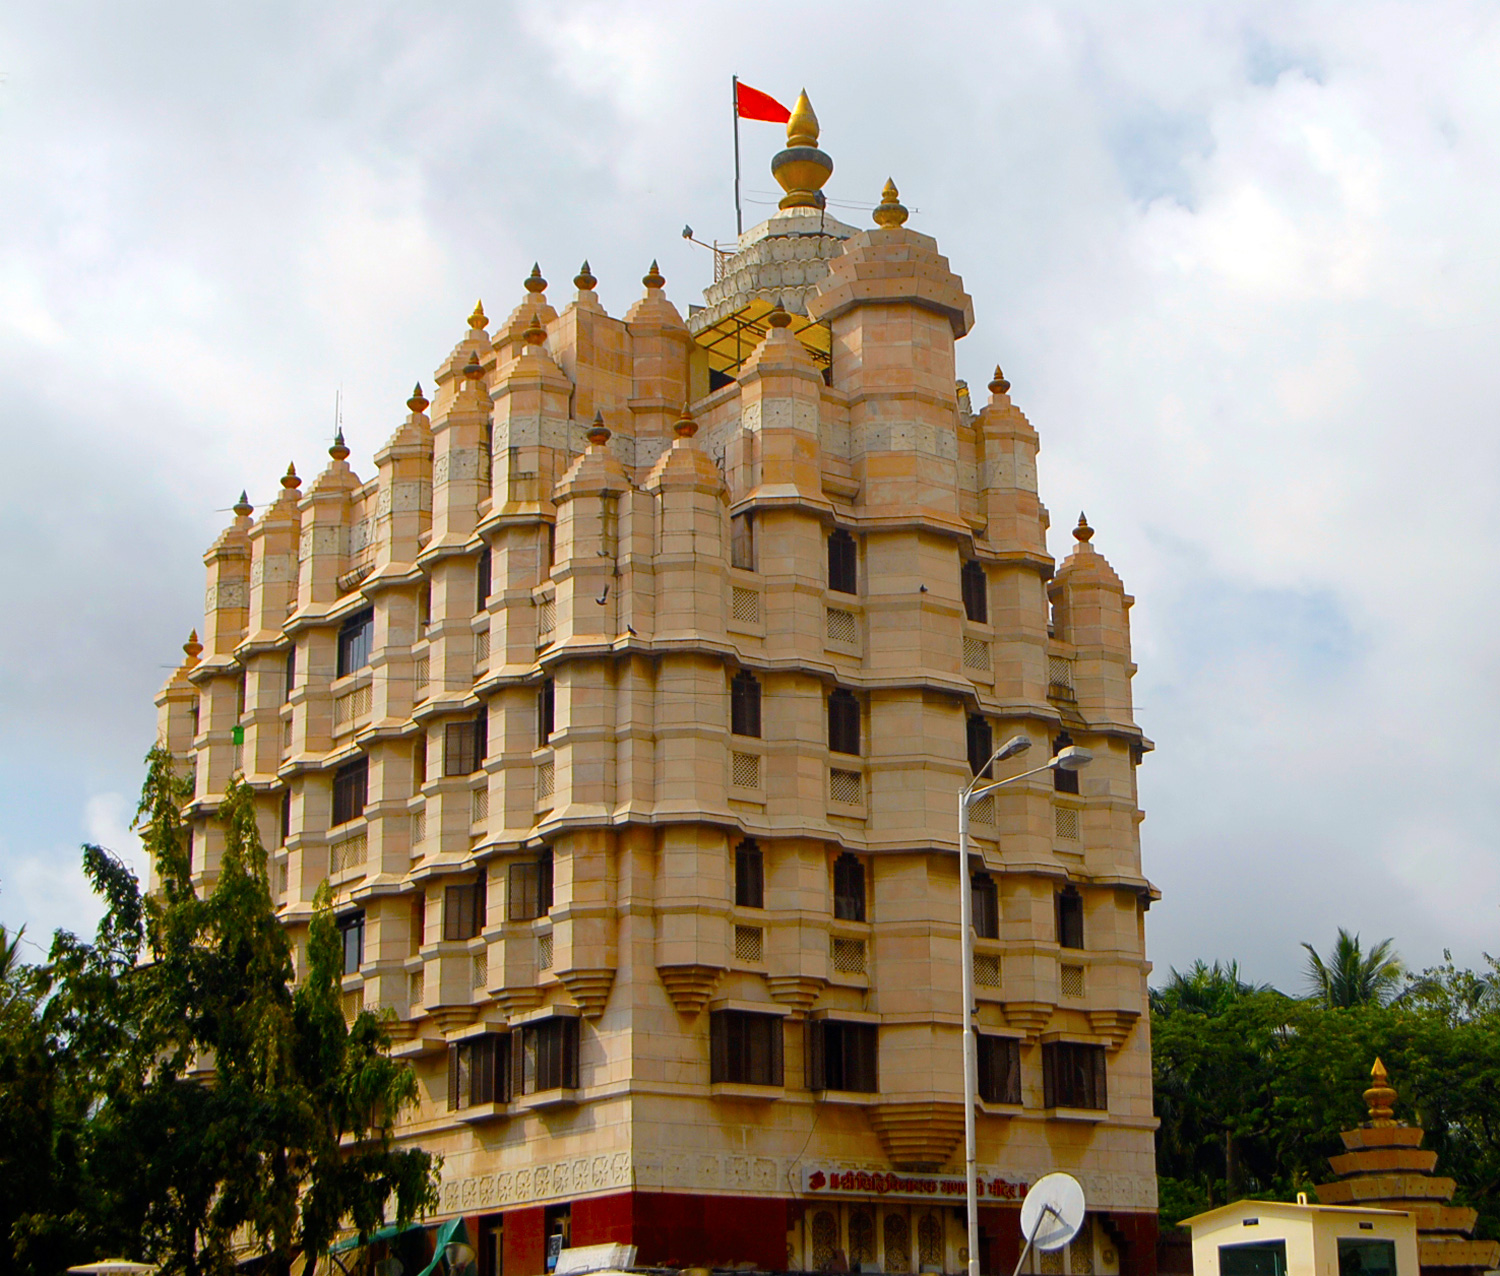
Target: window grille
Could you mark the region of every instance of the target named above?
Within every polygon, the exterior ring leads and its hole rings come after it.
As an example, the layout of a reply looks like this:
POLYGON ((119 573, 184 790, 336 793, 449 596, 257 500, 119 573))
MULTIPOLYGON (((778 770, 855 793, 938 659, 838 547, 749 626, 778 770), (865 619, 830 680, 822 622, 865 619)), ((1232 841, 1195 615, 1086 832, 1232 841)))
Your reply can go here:
POLYGON ((413 855, 418 854, 420 848, 426 840, 426 829, 425 808, 412 814, 411 819, 411 848, 413 855))
POLYGON ((760 623, 760 591, 732 586, 731 607, 732 618, 738 623, 752 625, 760 623))
POLYGON ((833 802, 848 805, 858 805, 862 803, 862 773, 838 769, 831 769, 830 774, 830 797, 833 802))
POLYGON ((1069 1267, 1071 1276, 1094 1276, 1092 1221, 1085 1216, 1076 1236, 1069 1246, 1069 1267))
POLYGON ((963 565, 961 573, 961 587, 966 616, 969 621, 977 623, 987 623, 987 580, 984 568, 977 560, 968 560, 963 565))
POLYGON ((889 1212, 884 1217, 882 1230, 884 1243, 885 1271, 895 1273, 904 1273, 910 1271, 910 1247, 909 1224, 905 1213, 889 1212))
POLYGON ((290 751, 292 746, 293 732, 293 725, 292 720, 288 719, 283 722, 282 741, 282 752, 286 753, 290 751))
POLYGON ((834 937, 831 944, 831 954, 833 966, 836 973, 846 975, 862 975, 866 973, 866 947, 863 939, 834 937))
POLYGON ((838 608, 826 608, 826 630, 828 641, 850 644, 858 642, 858 629, 856 617, 852 612, 838 608))
POLYGON ((784 1084, 783 1063, 783 1025, 780 1016, 726 1010, 712 1013, 710 1017, 710 1083, 780 1086, 784 1084))
POLYGON ((1072 661, 1064 657, 1048 656, 1049 696, 1058 699, 1071 700, 1075 698, 1072 661))
POLYGON ((489 791, 487 786, 473 791, 472 798, 472 809, 471 824, 478 825, 487 823, 489 814, 489 791))
POLYGON ((917 1228, 918 1242, 918 1261, 919 1269, 925 1271, 943 1271, 945 1262, 944 1228, 940 1217, 933 1213, 925 1213, 920 1217, 917 1228))
POLYGON ((761 760, 759 755, 735 751, 731 756, 731 782, 733 786, 758 790, 761 786, 761 760))
POLYGON ((278 872, 278 885, 279 893, 284 896, 288 892, 289 886, 289 868, 286 863, 282 863, 279 867, 278 872))
POLYGON ((1078 840, 1080 836, 1080 814, 1078 810, 1071 807, 1058 806, 1054 808, 1055 837, 1066 840, 1078 840))
POLYGON ((352 1024, 363 1008, 363 990, 353 990, 342 995, 342 1008, 346 1022, 352 1024))
POLYGON ((372 707, 372 687, 367 683, 361 686, 355 687, 335 698, 334 707, 335 729, 346 729, 357 720, 370 714, 372 707))
POLYGON ((430 671, 430 656, 424 655, 414 660, 413 671, 414 699, 417 703, 425 700, 429 697, 430 671))
POLYGON ((833 1090, 867 1093, 878 1093, 878 1030, 875 1024, 846 1022, 830 1019, 813 1020, 808 1024, 807 1085, 810 1090, 833 1090))
POLYGON ((995 798, 993 794, 987 794, 972 805, 970 815, 971 823, 977 825, 993 826, 996 820, 995 811, 995 798))
POLYGON ((1020 1044, 1016 1039, 983 1034, 979 1034, 977 1040, 978 1086, 981 1099, 986 1103, 1019 1105, 1022 1101, 1020 1079, 1020 1044))
POLYGON ((762 851, 753 840, 748 840, 735 849, 735 906, 755 909, 764 908, 764 868, 762 851))
POLYGON ((368 839, 366 834, 360 833, 335 843, 330 850, 330 874, 335 875, 363 867, 366 861, 368 849, 368 839))
POLYGON ((756 738, 761 737, 761 684, 750 671, 742 670, 731 681, 731 732, 735 735, 756 738))
POLYGON ((964 668, 984 673, 991 672, 991 649, 988 641, 967 635, 963 639, 962 651, 964 668))
POLYGON ((412 1008, 420 1006, 424 1003, 425 993, 425 973, 422 969, 408 974, 408 1005, 412 1008))
POLYGON ((741 962, 758 964, 764 960, 764 930, 760 927, 736 925, 734 929, 734 947, 735 959, 741 962))
POLYGON ((872 1271, 878 1266, 876 1249, 874 1216, 871 1210, 865 1207, 856 1207, 851 1212, 849 1218, 850 1264, 862 1271, 868 1266, 872 1271))
POLYGON ((482 953, 471 956, 471 992, 477 993, 485 990, 488 980, 488 972, 487 953, 482 953))
POLYGON ((554 632, 556 625, 555 599, 549 598, 538 603, 538 646, 551 641, 550 635, 554 632))
POLYGON ((491 633, 488 627, 475 635, 475 666, 480 669, 488 667, 490 659, 491 633))
POLYGON ((973 972, 974 981, 977 986, 994 988, 1001 986, 1001 960, 997 954, 976 953, 974 957, 973 972))
POLYGON ((1084 971, 1083 966, 1063 964, 1060 968, 1060 986, 1063 997, 1082 998, 1085 994, 1084 971))
POLYGON ((551 758, 538 763, 536 777, 536 793, 538 801, 543 801, 551 799, 554 793, 555 779, 555 763, 551 758))
POLYGON ((550 932, 537 936, 537 970, 549 970, 553 967, 554 959, 554 935, 550 932))

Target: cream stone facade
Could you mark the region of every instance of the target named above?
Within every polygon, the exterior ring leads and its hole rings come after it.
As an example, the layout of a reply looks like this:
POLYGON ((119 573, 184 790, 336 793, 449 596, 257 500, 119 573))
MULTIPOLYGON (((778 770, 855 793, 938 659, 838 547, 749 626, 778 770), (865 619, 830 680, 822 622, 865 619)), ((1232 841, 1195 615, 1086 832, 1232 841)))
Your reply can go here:
MULTIPOLYGON (((415 1065, 423 1102, 398 1133, 444 1156, 441 1216, 465 1215, 484 1276, 540 1273, 548 1237, 637 1244, 641 1262, 817 1269, 843 1258, 865 1270, 958 1272, 964 1264, 956 793, 971 779, 971 754, 1024 732, 1043 758, 1064 736, 1095 754, 1073 793, 1044 775, 1001 791, 974 811, 977 1021, 985 1040, 979 1134, 986 1272, 1015 1262, 1018 1196, 1042 1172, 1064 1168, 1083 1181, 1091 1213, 1081 1241, 1032 1268, 1075 1274, 1154 1270, 1155 1188, 1144 916, 1154 893, 1141 871, 1135 769, 1149 747, 1131 716, 1130 598, 1080 522, 1070 554, 1056 566, 1037 489, 1038 437, 999 372, 977 408, 955 376, 954 345, 973 325, 972 301, 932 238, 908 227, 893 186, 867 231, 835 222, 800 169, 787 206, 745 234, 703 307, 682 316, 654 265, 624 318, 605 313, 586 263, 566 301, 534 270, 514 311, 496 325, 477 307, 426 398, 418 387, 366 478, 353 473, 341 438, 307 489, 290 469, 277 500, 257 517, 246 501, 209 551, 203 635, 158 698, 163 738, 194 772, 194 871, 211 880, 223 845, 215 810, 236 771, 257 789, 280 914, 300 942, 320 883, 330 882, 346 940, 346 1002, 392 1011, 396 1053, 415 1065)), ((816 121, 799 105, 786 155, 818 155, 816 121)))

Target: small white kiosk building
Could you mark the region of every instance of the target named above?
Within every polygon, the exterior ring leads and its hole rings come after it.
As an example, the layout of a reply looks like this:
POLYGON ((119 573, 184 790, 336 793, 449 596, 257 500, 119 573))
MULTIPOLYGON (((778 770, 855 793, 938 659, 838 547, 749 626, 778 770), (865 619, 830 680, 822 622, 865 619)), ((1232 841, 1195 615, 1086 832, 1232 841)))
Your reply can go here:
POLYGON ((1297 1204, 1250 1200, 1241 1200, 1183 1221, 1192 1230, 1193 1276, 1420 1276, 1415 1221, 1409 1213, 1400 1210, 1307 1204, 1303 1194, 1297 1204))

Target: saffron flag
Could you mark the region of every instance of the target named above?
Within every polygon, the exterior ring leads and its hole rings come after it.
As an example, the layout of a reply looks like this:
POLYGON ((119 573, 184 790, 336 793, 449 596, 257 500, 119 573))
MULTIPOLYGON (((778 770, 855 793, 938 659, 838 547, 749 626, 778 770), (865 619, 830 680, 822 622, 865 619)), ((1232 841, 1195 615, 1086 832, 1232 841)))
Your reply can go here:
POLYGON ((769 122, 786 123, 790 118, 790 111, 770 95, 747 85, 742 82, 736 82, 736 110, 739 118, 769 122))

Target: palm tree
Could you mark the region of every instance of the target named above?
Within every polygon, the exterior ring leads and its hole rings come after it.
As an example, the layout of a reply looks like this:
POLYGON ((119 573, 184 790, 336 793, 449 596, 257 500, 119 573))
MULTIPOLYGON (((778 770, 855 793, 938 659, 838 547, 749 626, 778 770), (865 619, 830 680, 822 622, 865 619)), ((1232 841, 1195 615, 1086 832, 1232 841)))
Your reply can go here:
POLYGON ((1185 972, 1171 967, 1169 981, 1161 988, 1151 989, 1149 995, 1151 1008, 1158 1013, 1186 1012, 1213 1016, 1224 1013, 1231 1005, 1245 997, 1272 990, 1270 984, 1253 984, 1242 979, 1237 960, 1222 964, 1216 959, 1211 967, 1199 957, 1185 972))
POLYGON ((1375 945, 1367 954, 1362 951, 1360 937, 1340 927, 1330 958, 1326 961, 1311 944, 1303 943, 1308 955, 1305 970, 1311 999, 1321 1003, 1327 1010, 1367 1005, 1388 1005, 1395 997, 1405 975, 1403 963, 1393 947, 1393 938, 1388 938, 1375 945))

